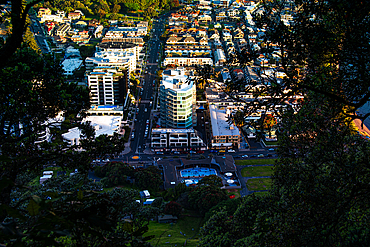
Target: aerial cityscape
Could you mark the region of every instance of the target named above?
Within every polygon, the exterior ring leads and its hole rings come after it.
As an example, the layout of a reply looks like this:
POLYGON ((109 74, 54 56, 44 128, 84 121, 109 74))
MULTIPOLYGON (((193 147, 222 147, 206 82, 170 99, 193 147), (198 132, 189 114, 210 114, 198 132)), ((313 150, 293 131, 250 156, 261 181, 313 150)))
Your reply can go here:
POLYGON ((369 242, 370 154, 369 88, 370 42, 370 6, 363 1, 327 0, 198 0, 149 0, 29 1, 13 0, 0 2, 0 76, 2 104, 0 114, 1 135, 0 153, 0 208, 1 246, 333 246, 367 246, 369 242))

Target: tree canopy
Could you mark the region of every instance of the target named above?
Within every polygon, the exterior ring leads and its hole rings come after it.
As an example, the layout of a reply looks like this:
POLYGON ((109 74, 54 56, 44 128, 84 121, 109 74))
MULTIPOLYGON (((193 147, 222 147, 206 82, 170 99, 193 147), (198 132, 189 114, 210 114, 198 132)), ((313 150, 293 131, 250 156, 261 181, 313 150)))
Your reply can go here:
MULTIPOLYGON (((95 137, 95 130, 88 124, 81 121, 86 115, 85 111, 90 107, 88 90, 65 80, 60 61, 52 55, 42 55, 21 42, 30 42, 30 34, 26 33, 28 10, 39 1, 26 2, 15 0, 11 2, 12 13, 2 19, 10 18, 12 25, 11 33, 4 44, 0 46, 1 61, 0 65, 1 101, 2 99, 0 118, 1 131, 0 150, 0 214, 1 244, 58 245, 63 236, 81 246, 85 245, 90 241, 95 241, 103 246, 121 239, 123 243, 133 241, 145 243, 140 237, 146 229, 143 219, 147 219, 148 211, 141 217, 136 204, 134 204, 136 211, 121 211, 124 205, 120 203, 113 203, 112 195, 118 191, 102 194, 96 185, 93 189, 87 177, 88 172, 92 167, 92 160, 116 154, 124 149, 122 140, 119 135, 95 137), (46 167, 57 168, 68 172, 78 169, 80 178, 64 176, 56 178, 59 184, 54 184, 51 180, 42 187, 37 179, 46 167), (83 136, 79 145, 71 145, 62 137, 65 132, 74 127, 81 128, 83 136), (123 219, 127 214, 131 217, 126 225, 123 219)), ((128 202, 127 195, 133 201, 134 195, 130 192, 122 192, 121 199, 128 202)))
MULTIPOLYGON (((255 20, 258 28, 265 33, 262 52, 266 58, 275 51, 272 47, 277 47, 281 58, 279 66, 274 72, 284 72, 287 77, 279 78, 262 68, 257 71, 258 79, 245 82, 231 80, 228 84, 227 94, 239 100, 236 94, 244 90, 254 95, 255 100, 247 106, 247 115, 259 109, 272 111, 279 114, 278 133, 278 162, 274 169, 272 188, 266 197, 248 196, 231 218, 224 221, 219 220, 225 216, 225 212, 218 213, 206 223, 202 231, 202 246, 212 246, 206 242, 219 246, 341 246, 368 245, 369 217, 368 203, 369 193, 369 142, 355 131, 352 122, 353 118, 365 119, 368 113, 360 114, 355 112, 369 100, 368 82, 369 74, 367 69, 369 62, 369 21, 370 7, 362 1, 304 1, 262 1, 255 13, 255 20), (285 14, 293 16, 289 22, 283 21, 285 14)), ((239 57, 239 62, 243 67, 251 66, 256 58, 254 50, 244 50, 239 57)))

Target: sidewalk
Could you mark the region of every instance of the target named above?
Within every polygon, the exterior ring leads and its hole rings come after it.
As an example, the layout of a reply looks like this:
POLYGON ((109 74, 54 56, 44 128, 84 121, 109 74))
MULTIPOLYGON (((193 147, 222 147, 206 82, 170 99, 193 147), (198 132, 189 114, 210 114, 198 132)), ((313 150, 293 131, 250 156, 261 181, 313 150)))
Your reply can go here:
POLYGON ((130 152, 131 152, 130 143, 130 141, 126 142, 124 146, 125 146, 125 147, 124 151, 119 155, 124 155, 130 152))

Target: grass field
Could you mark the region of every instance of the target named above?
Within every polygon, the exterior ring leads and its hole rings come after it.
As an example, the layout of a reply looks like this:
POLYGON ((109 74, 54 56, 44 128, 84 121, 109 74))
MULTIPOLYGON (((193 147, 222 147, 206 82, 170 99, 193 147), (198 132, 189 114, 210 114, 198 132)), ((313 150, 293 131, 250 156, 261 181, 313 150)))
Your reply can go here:
POLYGON ((273 172, 272 168, 274 167, 272 166, 258 166, 254 167, 246 167, 241 170, 241 173, 243 177, 247 177, 264 176, 271 176, 273 172))
POLYGON ((236 199, 240 197, 240 190, 242 189, 229 189, 231 190, 227 190, 227 194, 228 196, 235 195, 235 199, 236 199))
POLYGON ((268 194, 268 192, 256 192, 252 193, 255 194, 257 196, 264 196, 268 194))
POLYGON ((257 165, 268 164, 266 165, 270 164, 274 164, 276 159, 249 159, 245 160, 235 160, 235 164, 238 165, 257 165))
POLYGON ((186 246, 197 246, 199 241, 199 228, 203 222, 202 221, 203 218, 186 216, 179 219, 177 223, 164 223, 150 222, 149 226, 149 230, 144 236, 152 235, 156 236, 149 242, 154 246, 184 246, 185 241, 187 242, 186 246))
POLYGON ((268 141, 264 140, 265 145, 268 146, 277 146, 278 145, 278 141, 268 141))
POLYGON ((257 190, 265 190, 270 189, 271 185, 271 179, 269 178, 258 178, 254 179, 248 179, 247 184, 246 183, 248 190, 252 191, 257 190))

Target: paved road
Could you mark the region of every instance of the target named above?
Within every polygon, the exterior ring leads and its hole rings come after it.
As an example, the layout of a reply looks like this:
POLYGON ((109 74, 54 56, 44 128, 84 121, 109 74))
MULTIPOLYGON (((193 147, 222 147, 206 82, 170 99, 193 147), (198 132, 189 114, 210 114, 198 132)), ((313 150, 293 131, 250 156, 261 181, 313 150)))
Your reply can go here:
POLYGON ((135 118, 134 133, 135 131, 134 139, 132 140, 130 145, 131 151, 128 155, 139 154, 144 152, 145 146, 148 137, 150 137, 150 133, 152 122, 147 123, 147 120, 150 120, 152 106, 155 105, 153 94, 155 90, 154 85, 157 75, 158 65, 159 59, 160 61, 159 55, 161 47, 161 43, 159 39, 162 33, 163 27, 163 23, 159 22, 156 22, 153 27, 154 30, 152 35, 152 39, 148 43, 148 55, 144 72, 143 78, 141 78, 141 82, 140 87, 142 88, 142 92, 140 94, 140 102, 138 106, 137 111, 135 118))
POLYGON ((30 28, 33 33, 35 37, 35 39, 43 54, 44 53, 48 53, 50 52, 50 48, 47 42, 46 41, 46 36, 45 36, 43 28, 42 29, 41 25, 35 16, 30 16, 31 22, 30 28))

